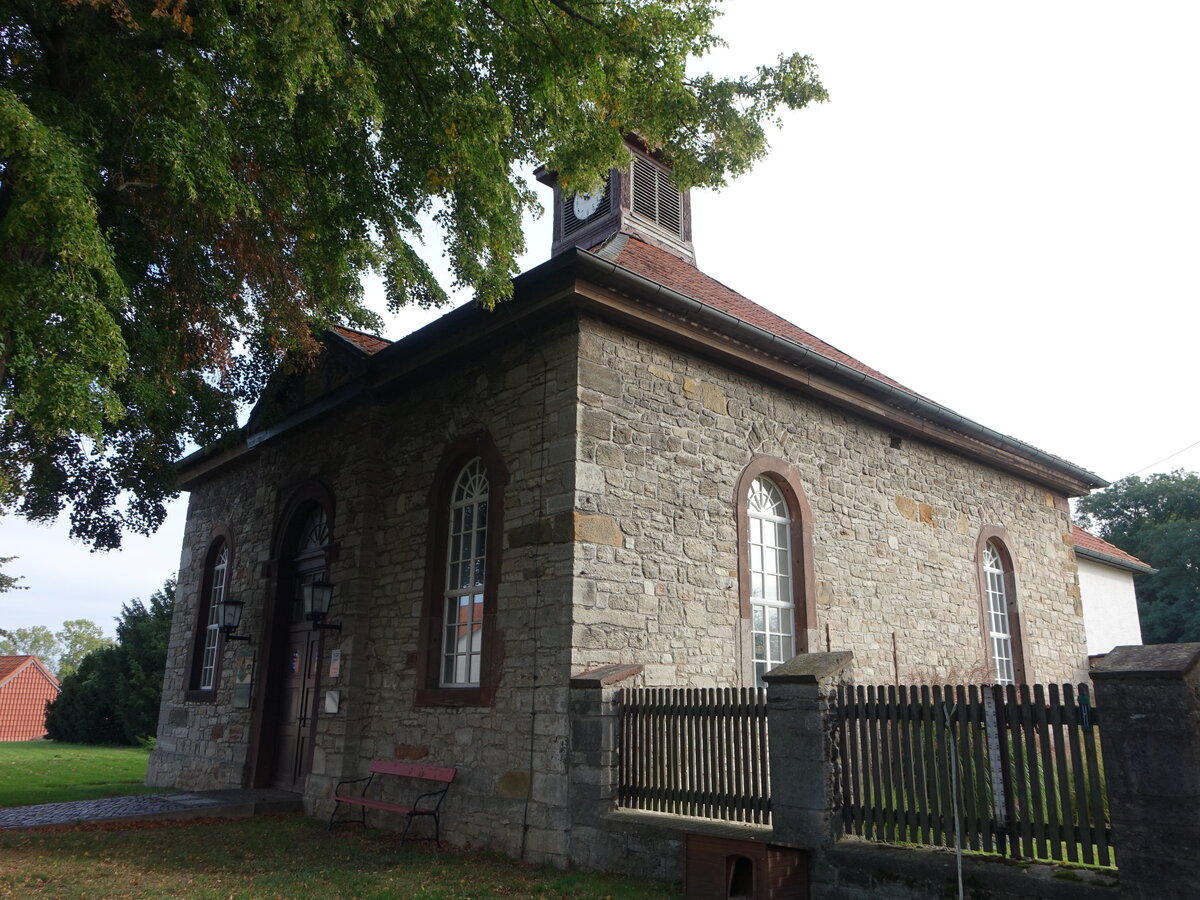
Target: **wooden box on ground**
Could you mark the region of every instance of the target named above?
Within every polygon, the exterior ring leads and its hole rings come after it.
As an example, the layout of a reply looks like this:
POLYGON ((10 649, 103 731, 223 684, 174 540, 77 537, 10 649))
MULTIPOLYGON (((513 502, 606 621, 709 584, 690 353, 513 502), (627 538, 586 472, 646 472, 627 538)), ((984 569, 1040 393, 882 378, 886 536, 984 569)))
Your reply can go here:
POLYGON ((730 898, 744 898, 748 900, 808 900, 808 855, 805 851, 753 841, 697 834, 686 834, 684 851, 684 894, 687 900, 726 900, 730 898))

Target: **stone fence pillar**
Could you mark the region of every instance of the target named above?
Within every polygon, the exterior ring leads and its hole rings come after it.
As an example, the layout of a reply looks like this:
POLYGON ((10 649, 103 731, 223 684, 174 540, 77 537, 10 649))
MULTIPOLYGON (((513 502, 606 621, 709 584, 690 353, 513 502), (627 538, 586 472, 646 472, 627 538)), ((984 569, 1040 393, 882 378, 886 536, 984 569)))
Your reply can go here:
POLYGON ((1197 864, 1200 859, 1200 665, 1200 643, 1117 647, 1091 670, 1096 692, 1100 735, 1122 896, 1132 898, 1196 897, 1197 864))
POLYGON ((605 848, 611 843, 603 819, 615 806, 617 784, 619 708, 617 702, 619 687, 637 683, 643 666, 615 664, 586 671, 571 678, 569 699, 570 739, 568 755, 569 773, 569 802, 572 823, 570 857, 573 863, 588 868, 603 868, 610 864, 605 848))
POLYGON ((837 745, 836 692, 838 685, 851 683, 853 653, 841 652, 801 654, 764 675, 768 693, 772 817, 775 839, 784 844, 815 850, 829 846, 843 836, 840 787, 840 749, 837 745))

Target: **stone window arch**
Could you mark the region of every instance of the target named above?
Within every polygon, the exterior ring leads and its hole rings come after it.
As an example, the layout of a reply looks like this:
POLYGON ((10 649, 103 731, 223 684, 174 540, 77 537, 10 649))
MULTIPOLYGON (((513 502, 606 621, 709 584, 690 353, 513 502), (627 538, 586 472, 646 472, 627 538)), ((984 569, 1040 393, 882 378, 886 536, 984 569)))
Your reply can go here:
POLYGON ((749 619, 750 647, 755 683, 761 684, 761 674, 792 656, 809 650, 810 638, 816 627, 814 578, 812 568, 812 513, 797 470, 783 459, 756 455, 739 476, 734 499, 737 519, 739 612, 742 619, 749 619))
POLYGON ((218 629, 219 605, 230 593, 233 569, 233 543, 228 528, 219 525, 211 537, 204 559, 190 659, 188 700, 212 700, 220 680, 221 659, 224 641, 218 629))
POLYGON ((501 565, 504 492, 508 479, 507 467, 489 434, 482 432, 448 445, 439 464, 430 493, 427 568, 418 659, 417 703, 423 705, 462 706, 490 706, 502 671, 501 638, 497 630, 497 595, 501 565))
POLYGON ((999 684, 1024 683, 1026 679, 1020 610, 1018 599, 1017 576, 1007 531, 997 526, 986 526, 981 530, 976 547, 976 560, 980 599, 980 610, 986 658, 992 678, 999 684))

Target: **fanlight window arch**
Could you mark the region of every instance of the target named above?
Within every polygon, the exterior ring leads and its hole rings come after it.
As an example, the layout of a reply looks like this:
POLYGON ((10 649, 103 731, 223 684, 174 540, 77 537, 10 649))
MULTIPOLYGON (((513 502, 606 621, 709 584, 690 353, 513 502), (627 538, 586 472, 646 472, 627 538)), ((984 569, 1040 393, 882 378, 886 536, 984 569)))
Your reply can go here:
POLYGON ((321 504, 313 503, 299 532, 297 543, 296 557, 300 558, 323 551, 328 546, 330 538, 330 531, 326 511, 321 504))
POLYGON ((984 591, 987 603, 988 640, 994 678, 998 684, 1012 684, 1015 680, 1013 625, 1009 610, 1014 598, 1010 596, 1010 573, 1006 565, 1005 557, 996 541, 990 540, 984 545, 983 554, 984 591))
POLYGON ((753 660, 756 683, 761 685, 763 673, 794 657, 796 652, 794 595, 792 580, 792 523, 790 513, 782 491, 770 478, 759 476, 751 481, 746 500, 748 528, 747 545, 753 660))
POLYGON ((467 463, 460 472, 451 493, 446 578, 443 604, 441 661, 439 682, 442 687, 471 687, 480 685, 485 584, 487 569, 487 537, 489 481, 483 458, 476 457, 467 463))

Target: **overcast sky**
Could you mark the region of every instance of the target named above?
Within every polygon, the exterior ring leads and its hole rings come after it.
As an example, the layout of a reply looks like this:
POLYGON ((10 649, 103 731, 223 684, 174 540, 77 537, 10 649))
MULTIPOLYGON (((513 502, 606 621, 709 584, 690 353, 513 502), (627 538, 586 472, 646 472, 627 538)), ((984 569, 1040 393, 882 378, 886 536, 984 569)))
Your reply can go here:
MULTIPOLYGON (((1137 471, 1200 470, 1200 441, 1196 388, 1200 228, 1200 127, 1195 93, 1200 83, 1200 4, 1072 2, 925 3, 734 0, 718 29, 731 45, 707 64, 721 73, 745 72, 785 51, 814 56, 832 101, 787 117, 766 161, 723 191, 693 197, 694 238, 700 268, 890 377, 964 415, 1114 480, 1137 471)), ((10 517, 0 522, 0 555, 21 557, 4 570, 23 577, 28 590, 0 596, 0 627, 59 626, 64 619, 91 618, 110 633, 123 601, 147 596, 177 569, 186 495, 154 538, 128 537, 123 551, 96 555, 66 538, 67 527, 32 527, 10 517)), ((526 269, 548 258, 549 217, 530 223, 526 269)), ((392 319, 387 337, 395 338, 430 318, 419 314, 392 319)))

